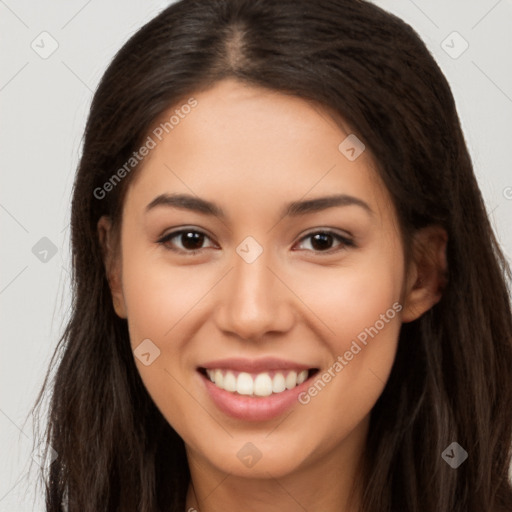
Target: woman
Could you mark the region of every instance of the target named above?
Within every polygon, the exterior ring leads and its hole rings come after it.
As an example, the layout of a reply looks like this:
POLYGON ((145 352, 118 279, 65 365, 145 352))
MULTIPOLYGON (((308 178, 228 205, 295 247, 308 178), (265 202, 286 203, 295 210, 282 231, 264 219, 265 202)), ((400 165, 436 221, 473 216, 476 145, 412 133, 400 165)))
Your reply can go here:
POLYGON ((404 22, 369 3, 359 1, 183 0, 165 10, 127 41, 105 73, 92 103, 72 203, 74 311, 58 349, 47 440, 58 455, 46 477, 48 511, 173 511, 194 510, 418 512, 512 510, 512 491, 508 475, 512 437, 512 377, 511 312, 507 286, 508 268, 489 224, 448 84, 417 34, 404 22))

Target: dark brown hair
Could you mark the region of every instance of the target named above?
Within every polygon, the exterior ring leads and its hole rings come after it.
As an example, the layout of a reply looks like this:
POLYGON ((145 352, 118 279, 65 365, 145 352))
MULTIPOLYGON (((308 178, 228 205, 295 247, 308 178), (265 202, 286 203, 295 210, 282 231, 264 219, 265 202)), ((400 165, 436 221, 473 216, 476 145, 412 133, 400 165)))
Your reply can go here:
POLYGON ((364 512, 478 512, 512 508, 512 492, 508 473, 511 460, 512 432, 512 319, 508 286, 510 273, 487 217, 448 83, 416 32, 400 19, 362 0, 182 0, 172 5, 138 31, 115 56, 94 95, 74 187, 71 220, 73 287, 72 316, 60 341, 36 406, 40 405, 44 390, 51 391, 46 441, 59 453, 45 477, 47 511, 81 512, 120 511, 183 512, 189 476, 183 441, 161 415, 144 387, 133 360, 126 322, 115 315, 97 233, 97 219, 106 214, 119 226, 124 193, 136 169, 101 200, 93 195, 137 150, 155 122, 170 106, 226 77, 316 102, 345 119, 375 158, 379 172, 392 197, 407 247, 416 229, 433 224, 442 226, 449 235, 447 283, 441 301, 416 321, 402 325, 396 359, 387 386, 373 409, 361 483, 364 512), (455 440, 469 453, 468 460, 455 470, 445 463, 440 453, 455 440))

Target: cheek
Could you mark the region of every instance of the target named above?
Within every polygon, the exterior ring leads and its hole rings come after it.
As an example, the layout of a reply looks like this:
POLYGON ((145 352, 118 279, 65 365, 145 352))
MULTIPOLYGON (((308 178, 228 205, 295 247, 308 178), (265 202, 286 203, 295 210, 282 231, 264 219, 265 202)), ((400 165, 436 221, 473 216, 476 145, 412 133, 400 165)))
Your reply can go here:
POLYGON ((368 416, 383 391, 391 371, 396 353, 400 328, 400 314, 401 306, 387 289, 378 293, 374 290, 361 296, 351 295, 352 299, 343 302, 343 298, 338 297, 341 301, 338 311, 338 317, 333 319, 332 327, 335 333, 324 338, 330 354, 330 361, 315 377, 308 388, 299 396, 300 410, 298 425, 306 432, 315 432, 315 439, 322 439, 318 448, 312 438, 310 448, 312 452, 327 453, 333 449, 368 416))
POLYGON ((382 321, 388 326, 388 320, 393 320, 397 313, 396 309, 402 309, 392 304, 399 303, 403 280, 403 263, 399 253, 378 256, 369 254, 357 260, 353 265, 347 260, 347 264, 340 268, 319 267, 308 272, 302 271, 294 276, 290 276, 294 283, 294 291, 316 316, 316 324, 325 326, 323 330, 336 354, 343 353, 350 345, 350 341, 359 337, 364 338, 365 329, 372 327, 378 321, 377 329, 384 331, 382 321), (384 320, 380 320, 383 314, 384 320))
POLYGON ((326 420, 325 429, 330 430, 329 420, 336 424, 341 435, 356 424, 369 413, 385 387, 395 357, 401 323, 402 306, 399 301, 403 277, 403 261, 399 253, 389 253, 360 260, 357 266, 344 268, 337 272, 325 273, 325 278, 320 274, 302 281, 302 291, 305 295, 304 300, 318 316, 324 326, 323 330, 326 334, 323 340, 328 349, 331 359, 318 375, 301 399, 301 403, 316 410, 326 420))
POLYGON ((200 298, 208 291, 209 276, 201 276, 201 271, 191 271, 191 267, 176 268, 171 266, 160 259, 149 257, 145 253, 138 254, 134 251, 123 259, 123 291, 127 309, 127 313, 132 343, 136 342, 140 337, 161 340, 168 337, 178 324, 197 303, 200 298))
POLYGON ((123 260, 123 289, 127 310, 129 334, 137 368, 145 387, 155 404, 179 434, 186 437, 189 428, 184 425, 204 422, 204 410, 195 401, 190 399, 189 384, 182 371, 188 366, 187 355, 183 349, 187 342, 193 335, 187 322, 187 316, 207 290, 207 283, 192 272, 167 265, 150 257, 145 252, 141 251, 127 243, 123 260), (149 364, 137 354, 150 353, 149 364), (145 350, 139 350, 143 345, 145 350))

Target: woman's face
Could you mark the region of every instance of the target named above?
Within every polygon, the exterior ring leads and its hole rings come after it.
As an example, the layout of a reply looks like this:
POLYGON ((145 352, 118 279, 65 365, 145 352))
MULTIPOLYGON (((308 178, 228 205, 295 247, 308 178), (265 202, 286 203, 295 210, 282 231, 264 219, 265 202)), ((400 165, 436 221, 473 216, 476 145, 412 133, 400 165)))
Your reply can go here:
MULTIPOLYGON (((400 324, 422 313, 418 308, 406 318, 409 285, 404 281, 405 265, 397 218, 388 194, 373 168, 370 155, 343 132, 323 110, 301 99, 227 80, 195 96, 197 106, 182 110, 178 124, 150 134, 155 143, 127 192, 124 205, 117 272, 112 284, 117 313, 127 318, 136 364, 146 388, 161 412, 186 443, 189 459, 203 466, 240 476, 288 475, 313 465, 356 458, 364 444, 371 409, 382 392, 394 361, 400 324)), ((165 115, 167 121, 179 105, 165 115)))

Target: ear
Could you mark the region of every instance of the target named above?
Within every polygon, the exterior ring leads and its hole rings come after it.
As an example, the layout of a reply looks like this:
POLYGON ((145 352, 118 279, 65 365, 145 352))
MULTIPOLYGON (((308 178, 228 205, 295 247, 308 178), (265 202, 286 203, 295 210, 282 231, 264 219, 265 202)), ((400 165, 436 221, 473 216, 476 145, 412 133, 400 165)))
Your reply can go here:
POLYGON ((102 250, 104 264, 107 277, 112 296, 114 309, 117 315, 122 318, 127 318, 125 301, 122 286, 121 259, 119 252, 119 245, 114 239, 114 233, 110 217, 106 216, 102 216, 97 223, 97 227, 99 240, 102 250))
POLYGON ((417 319, 432 307, 440 300, 447 281, 447 264, 446 249, 448 238, 446 231, 441 226, 431 225, 421 229, 414 235, 412 251, 412 256, 404 292, 404 307, 402 317, 402 322, 410 322, 417 319))

